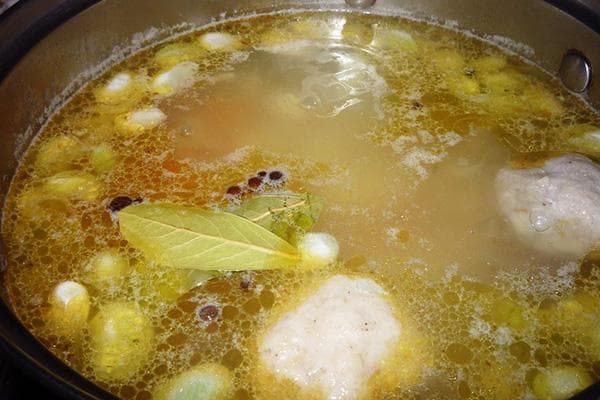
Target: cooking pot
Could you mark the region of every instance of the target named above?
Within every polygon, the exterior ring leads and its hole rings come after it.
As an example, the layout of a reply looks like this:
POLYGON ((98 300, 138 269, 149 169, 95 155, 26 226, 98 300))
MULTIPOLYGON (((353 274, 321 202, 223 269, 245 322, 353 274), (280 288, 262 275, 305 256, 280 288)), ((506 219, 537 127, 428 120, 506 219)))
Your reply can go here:
MULTIPOLYGON (((0 147, 0 203, 2 205, 18 161, 31 140, 55 109, 89 79, 111 65, 146 45, 206 24, 230 17, 289 9, 308 10, 335 10, 404 15, 427 20, 438 20, 496 41, 536 63, 553 75, 559 76, 568 88, 579 93, 596 109, 600 109, 600 87, 592 81, 593 67, 600 68, 600 0, 338 0, 303 1, 231 0, 153 0, 23 0, 0 17, 0 132, 2 143, 0 147)), ((0 289, 0 345, 22 369, 60 396, 67 398, 114 398, 57 359, 30 334, 13 314, 4 289, 0 289)), ((600 395, 600 382, 574 398, 580 399, 599 399, 600 395)), ((0 268, 6 267, 0 238, 0 268)))

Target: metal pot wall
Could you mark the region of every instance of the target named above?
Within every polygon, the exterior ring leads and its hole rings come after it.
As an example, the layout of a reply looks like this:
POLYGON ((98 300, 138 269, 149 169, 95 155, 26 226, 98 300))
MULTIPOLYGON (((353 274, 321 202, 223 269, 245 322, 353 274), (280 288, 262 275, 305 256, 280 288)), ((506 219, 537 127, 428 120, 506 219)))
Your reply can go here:
MULTIPOLYGON (((155 0, 21 0, 16 7, 0 17, 0 132, 2 143, 0 147, 0 204, 2 204, 19 159, 35 134, 60 103, 103 67, 109 66, 103 61, 116 52, 124 57, 141 46, 180 31, 203 25, 226 17, 288 9, 321 9, 380 13, 407 14, 428 20, 456 21, 460 27, 480 35, 504 37, 525 45, 530 50, 521 53, 554 75, 560 75, 567 86, 578 91, 595 108, 600 108, 600 86, 591 81, 592 67, 600 68, 600 0, 452 0, 323 0, 319 1, 213 0, 155 0), (172 26, 177 28, 160 32, 153 28, 166 28, 172 26)), ((0 344, 24 370, 62 396, 70 398, 114 398, 82 377, 57 359, 28 333, 11 311, 3 292, 0 301, 0 344)), ((600 384, 575 397, 579 399, 600 399, 600 384)), ((0 262, 2 256, 0 239, 0 262)))

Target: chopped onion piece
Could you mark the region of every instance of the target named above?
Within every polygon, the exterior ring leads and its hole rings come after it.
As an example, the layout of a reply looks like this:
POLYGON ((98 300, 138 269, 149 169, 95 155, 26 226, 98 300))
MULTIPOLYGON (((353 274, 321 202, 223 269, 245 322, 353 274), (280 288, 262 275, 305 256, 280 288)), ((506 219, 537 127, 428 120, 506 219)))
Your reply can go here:
POLYGON ((158 125, 166 119, 166 115, 158 108, 150 108, 134 112, 129 116, 128 121, 134 124, 138 124, 147 127, 152 127, 158 125))
POLYGON ((130 379, 149 360, 150 353, 154 346, 154 331, 150 320, 132 303, 117 302, 102 306, 100 310, 94 317, 89 324, 91 351, 90 363, 97 377, 104 381, 120 381, 130 379))
POLYGON ((119 92, 127 88, 131 84, 132 78, 130 74, 126 73, 119 73, 110 80, 106 86, 106 91, 116 93, 114 92, 119 92))
POLYGON ((115 121, 117 126, 121 127, 123 131, 133 133, 138 133, 147 129, 153 128, 165 121, 166 115, 159 109, 155 107, 151 107, 132 112, 128 114, 118 116, 115 121))
POLYGON ((236 49, 240 47, 240 43, 238 38, 230 34, 217 32, 210 32, 201 36, 200 39, 202 45, 209 50, 232 50, 236 49))
POLYGON ((156 76, 153 83, 153 89, 156 93, 163 94, 170 94, 187 87, 194 83, 199 66, 195 62, 185 61, 176 65, 170 69, 156 76))
POLYGON ((100 193, 102 186, 98 179, 93 175, 83 171, 75 170, 71 170, 58 173, 46 179, 44 186, 45 193, 52 198, 66 198, 74 200, 84 200, 88 201, 95 200, 100 193))
POLYGON ((90 298, 87 289, 79 283, 72 281, 65 281, 58 284, 52 292, 49 298, 49 302, 51 306, 48 316, 48 325, 53 331, 62 336, 68 336, 80 332, 87 322, 90 308, 90 298))
POLYGON ((339 246, 337 240, 332 235, 325 233, 318 233, 310 232, 303 237, 298 244, 298 249, 300 252, 304 261, 316 266, 323 266, 333 263, 337 258, 339 251, 339 246))
POLYGON ((545 400, 564 400, 573 396, 593 383, 591 376, 584 370, 580 368, 572 366, 558 366, 537 374, 534 379, 532 384, 533 388, 533 392, 537 398, 545 400))
POLYGON ((155 394, 155 398, 162 400, 186 400, 190 399, 223 400, 229 398, 233 389, 231 373, 227 368, 219 364, 205 364, 193 368, 180 374, 171 380, 155 394))
POLYGON ((101 283, 115 280, 123 276, 127 271, 129 267, 128 259, 123 256, 115 249, 111 249, 97 253, 89 262, 86 269, 90 271, 90 279, 95 283, 101 283))
POLYGON ((373 39, 370 44, 373 47, 389 50, 412 51, 417 50, 417 45, 413 37, 407 32, 401 30, 375 27, 373 39))
POLYGON ((87 303, 89 307, 89 298, 87 290, 83 285, 73 281, 64 281, 56 286, 52 294, 50 302, 55 306, 61 307, 65 309, 73 305, 78 302, 87 303))

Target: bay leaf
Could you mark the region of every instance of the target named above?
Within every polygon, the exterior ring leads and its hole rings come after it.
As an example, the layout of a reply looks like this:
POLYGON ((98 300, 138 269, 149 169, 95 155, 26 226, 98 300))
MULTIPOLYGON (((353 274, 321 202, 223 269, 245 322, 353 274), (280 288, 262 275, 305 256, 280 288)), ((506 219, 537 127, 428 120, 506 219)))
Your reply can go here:
POLYGON ((300 235, 310 230, 317 220, 323 207, 323 200, 319 197, 307 194, 303 194, 286 193, 284 194, 266 194, 255 196, 244 201, 231 212, 244 217, 270 230, 289 242, 293 242, 294 236, 300 235))
POLYGON ((170 267, 204 270, 250 270, 279 268, 297 264, 300 258, 296 249, 287 242, 263 227, 247 219, 234 214, 172 204, 140 204, 127 207, 118 213, 121 234, 134 247, 142 251, 148 259, 170 267))

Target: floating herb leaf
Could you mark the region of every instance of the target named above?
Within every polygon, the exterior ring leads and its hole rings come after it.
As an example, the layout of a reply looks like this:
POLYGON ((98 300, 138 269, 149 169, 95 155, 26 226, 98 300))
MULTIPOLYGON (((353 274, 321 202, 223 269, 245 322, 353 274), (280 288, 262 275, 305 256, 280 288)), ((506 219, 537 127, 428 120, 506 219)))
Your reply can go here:
POLYGON ((293 194, 265 194, 253 197, 243 202, 231 212, 244 217, 268 229, 289 242, 295 242, 296 237, 310 230, 317 221, 323 206, 323 200, 319 197, 306 194, 303 195, 293 194))
POLYGON ((147 258, 164 265, 179 268, 207 270, 241 270, 272 269, 297 264, 300 258, 296 249, 287 242, 263 227, 247 219, 233 214, 171 204, 141 204, 128 207, 118 212, 121 233, 130 244, 143 252, 147 258))

